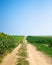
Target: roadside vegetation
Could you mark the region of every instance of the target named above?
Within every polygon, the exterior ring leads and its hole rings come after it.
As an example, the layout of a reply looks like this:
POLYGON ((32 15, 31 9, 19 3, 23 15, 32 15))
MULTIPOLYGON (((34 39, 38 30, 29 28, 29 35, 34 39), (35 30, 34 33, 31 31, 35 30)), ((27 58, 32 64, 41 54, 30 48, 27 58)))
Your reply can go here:
POLYGON ((24 37, 25 36, 13 36, 0 32, 0 61, 1 63, 2 59, 6 54, 11 52, 15 47, 19 45, 20 41, 21 43, 22 41, 24 37))
POLYGON ((27 60, 27 54, 26 49, 27 51, 26 44, 24 43, 22 43, 20 49, 17 51, 19 51, 17 55, 19 56, 17 59, 17 64, 15 65, 29 65, 28 61, 27 60))
POLYGON ((27 38, 25 38, 29 41, 28 42, 36 46, 37 48, 37 50, 39 50, 46 54, 47 54, 47 55, 52 57, 52 37, 50 36, 27 36, 27 38))

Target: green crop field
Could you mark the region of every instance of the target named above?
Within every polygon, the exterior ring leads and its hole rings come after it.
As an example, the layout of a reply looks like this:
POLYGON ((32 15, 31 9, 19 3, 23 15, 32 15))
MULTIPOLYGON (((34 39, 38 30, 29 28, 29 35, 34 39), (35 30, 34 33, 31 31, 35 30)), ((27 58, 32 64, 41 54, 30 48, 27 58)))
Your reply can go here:
POLYGON ((52 57, 52 36, 27 36, 27 38, 28 42, 32 44, 37 47, 37 50, 39 50, 48 55, 52 57))
POLYGON ((11 37, 17 41, 17 42, 22 43, 23 42, 24 36, 19 36, 15 35, 17 36, 13 36, 11 37))

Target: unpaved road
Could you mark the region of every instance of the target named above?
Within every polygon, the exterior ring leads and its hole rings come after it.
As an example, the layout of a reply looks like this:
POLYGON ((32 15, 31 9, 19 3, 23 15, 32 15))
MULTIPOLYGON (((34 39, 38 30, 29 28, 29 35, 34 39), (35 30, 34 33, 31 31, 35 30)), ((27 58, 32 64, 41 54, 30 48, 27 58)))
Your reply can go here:
MULTIPOLYGON (((49 58, 45 58, 47 57, 43 55, 45 54, 43 54, 39 51, 36 50, 36 47, 32 46, 34 45, 28 44, 27 43, 26 36, 23 41, 23 43, 27 44, 27 50, 28 58, 27 59, 29 63, 29 65, 52 65, 51 62, 52 61, 47 59, 49 58)), ((14 49, 13 52, 4 57, 2 64, 0 64, 1 65, 16 65, 17 55, 16 55, 18 52, 19 47, 20 49, 20 45, 14 49)))
POLYGON ((44 55, 40 53, 42 52, 36 50, 36 49, 33 45, 29 44, 27 44, 27 49, 28 57, 29 65, 52 65, 49 59, 47 63, 47 59, 43 56, 44 55))
POLYGON ((4 57, 3 61, 0 65, 16 65, 17 55, 16 55, 18 52, 19 47, 20 49, 20 44, 19 46, 15 48, 12 52, 13 53, 11 53, 4 57))

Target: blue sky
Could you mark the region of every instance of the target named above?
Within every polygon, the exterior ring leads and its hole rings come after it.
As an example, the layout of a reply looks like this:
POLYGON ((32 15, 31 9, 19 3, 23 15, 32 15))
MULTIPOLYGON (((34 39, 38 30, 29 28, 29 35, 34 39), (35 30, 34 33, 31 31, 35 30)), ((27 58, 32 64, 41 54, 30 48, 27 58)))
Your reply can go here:
POLYGON ((3 32, 8 34, 17 35, 52 35, 52 0, 0 0, 0 32, 3 32))

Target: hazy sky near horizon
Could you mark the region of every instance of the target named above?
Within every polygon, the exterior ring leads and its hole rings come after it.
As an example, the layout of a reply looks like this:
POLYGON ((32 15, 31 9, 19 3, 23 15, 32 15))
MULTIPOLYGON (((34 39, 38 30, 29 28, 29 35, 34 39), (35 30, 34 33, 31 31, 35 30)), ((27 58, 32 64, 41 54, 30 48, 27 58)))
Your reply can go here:
POLYGON ((13 34, 18 35, 52 35, 52 0, 0 0, 0 32, 3 32, 8 34, 12 34, 13 36, 13 34))

